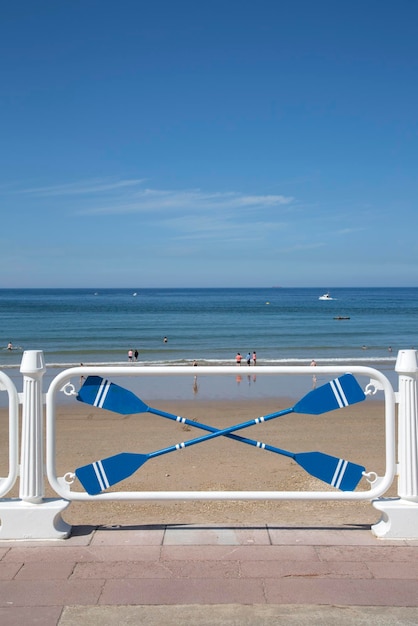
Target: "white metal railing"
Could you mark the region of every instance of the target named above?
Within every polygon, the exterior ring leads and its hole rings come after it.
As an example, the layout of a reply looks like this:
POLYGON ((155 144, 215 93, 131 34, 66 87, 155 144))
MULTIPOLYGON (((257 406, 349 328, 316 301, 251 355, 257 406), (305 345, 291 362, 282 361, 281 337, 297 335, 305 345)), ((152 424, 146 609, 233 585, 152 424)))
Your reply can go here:
MULTIPOLYGON (((372 368, 361 366, 349 367, 350 373, 368 377, 377 388, 383 390, 385 398, 385 473, 383 477, 376 477, 371 489, 362 491, 349 492, 333 491, 152 491, 117 491, 90 495, 84 491, 72 491, 73 477, 69 474, 63 477, 58 477, 56 471, 56 418, 57 396, 72 379, 92 375, 106 377, 120 377, 181 376, 237 376, 237 366, 188 366, 132 368, 128 366, 118 367, 78 367, 69 369, 61 373, 51 382, 46 398, 47 410, 47 473, 50 484, 61 497, 71 501, 91 501, 128 500, 132 501, 181 500, 276 500, 284 499, 315 500, 371 500, 384 494, 392 483, 395 473, 395 397, 391 384, 383 374, 372 368)), ((293 367, 289 366, 264 366, 257 369, 257 376, 293 374, 291 375, 312 375, 312 368, 308 366, 293 367)), ((317 366, 314 374, 347 374, 347 366, 317 366)))
MULTIPOLYGON (((364 389, 366 395, 384 391, 385 471, 383 477, 367 471, 363 473, 370 484, 370 489, 345 491, 135 491, 115 491, 91 495, 85 491, 80 491, 72 468, 63 476, 58 476, 56 469, 56 416, 59 394, 77 395, 72 379, 90 376, 117 379, 121 377, 237 376, 237 366, 197 367, 78 367, 67 369, 56 376, 50 384, 45 398, 42 393, 42 379, 46 369, 42 351, 25 352, 22 359, 23 393, 18 394, 12 381, 0 371, 0 390, 7 390, 9 397, 9 477, 0 479, 0 539, 60 539, 68 536, 72 528, 62 520, 61 514, 71 501, 99 501, 122 500, 136 501, 157 500, 299 500, 354 501, 369 500, 382 514, 381 520, 371 528, 377 537, 418 539, 418 404, 417 383, 418 369, 416 350, 405 350, 398 353, 396 371, 399 375, 399 390, 396 395, 388 379, 376 369, 362 366, 315 366, 315 375, 324 374, 344 376, 347 372, 369 380, 364 389), (46 437, 46 472, 50 485, 60 499, 44 497, 44 433, 46 437), (18 401, 23 405, 22 420, 21 463, 18 465, 18 401), (384 498, 393 481, 396 472, 398 476, 398 497, 384 498), (13 487, 20 472, 19 498, 3 498, 13 487), (395 407, 398 403, 398 446, 395 440, 395 407), (46 403, 46 430, 44 426, 42 405, 46 403), (395 459, 396 450, 399 458, 396 466, 395 459)), ((257 376, 312 375, 311 366, 257 366, 257 376)), ((206 425, 199 425, 212 432, 209 438, 221 436, 224 432, 206 425)), ((235 432, 232 426, 227 432, 235 432)))

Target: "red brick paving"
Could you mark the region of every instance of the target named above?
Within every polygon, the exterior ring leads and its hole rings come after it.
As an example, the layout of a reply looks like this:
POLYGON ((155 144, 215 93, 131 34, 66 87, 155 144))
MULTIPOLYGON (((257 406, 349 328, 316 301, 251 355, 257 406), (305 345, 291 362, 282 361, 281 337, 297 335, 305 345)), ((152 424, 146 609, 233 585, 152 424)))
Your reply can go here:
POLYGON ((265 526, 257 528, 239 528, 191 526, 181 527, 124 529, 118 528, 74 529, 75 535, 66 540, 53 542, 0 542, 0 622, 6 626, 41 623, 46 626, 59 624, 63 609, 68 606, 197 605, 331 605, 383 607, 418 607, 418 541, 386 541, 373 537, 369 529, 354 530, 336 529, 282 529, 265 526))

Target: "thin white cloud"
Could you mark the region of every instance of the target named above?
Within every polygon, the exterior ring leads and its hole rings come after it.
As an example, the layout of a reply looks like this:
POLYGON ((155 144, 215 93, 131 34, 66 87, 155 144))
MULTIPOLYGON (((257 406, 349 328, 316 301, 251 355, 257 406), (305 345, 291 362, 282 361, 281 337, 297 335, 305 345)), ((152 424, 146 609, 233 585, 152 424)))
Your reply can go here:
POLYGON ((277 195, 255 195, 232 191, 228 192, 207 192, 197 189, 172 190, 147 188, 138 188, 145 183, 145 179, 91 179, 63 184, 44 186, 34 186, 21 189, 15 192, 36 197, 53 197, 70 198, 74 196, 80 197, 74 210, 76 215, 92 216, 103 215, 121 215, 145 213, 167 212, 172 214, 176 212, 195 214, 207 211, 220 213, 241 211, 247 214, 253 212, 291 205, 295 199, 291 196, 277 195))
POLYGON ((130 179, 115 181, 114 182, 95 179, 94 180, 42 187, 34 187, 20 190, 21 193, 43 196, 54 196, 77 195, 81 195, 99 193, 124 189, 130 187, 137 186, 144 183, 146 179, 130 179))
POLYGON ((274 221, 268 220, 264 221, 260 220, 249 222, 241 222, 234 219, 225 218, 217 215, 213 217, 209 215, 205 215, 192 217, 187 215, 157 221, 160 226, 182 233, 181 237, 187 237, 192 236, 206 239, 211 237, 214 234, 221 234, 223 238, 230 238, 232 234, 234 239, 242 233, 248 234, 250 229, 252 236, 262 234, 264 235, 275 230, 282 230, 288 226, 285 222, 274 221))
POLYGON ((291 204, 295 198, 281 195, 275 196, 271 195, 263 196, 246 195, 238 192, 227 192, 207 193, 200 190, 183 190, 179 191, 167 190, 146 189, 134 193, 128 202, 110 202, 106 205, 101 204, 94 207, 85 207, 79 210, 78 214, 89 215, 118 215, 130 213, 138 213, 150 211, 178 210, 194 212, 205 210, 215 210, 220 211, 246 209, 271 208, 291 204))
POLYGON ((177 190, 167 189, 143 188, 143 179, 92 179, 70 183, 46 186, 28 187, 21 192, 35 199, 51 197, 52 208, 55 212, 57 202, 64 206, 67 214, 94 218, 108 216, 112 218, 135 216, 140 217, 142 230, 162 238, 169 236, 173 243, 197 241, 209 244, 214 241, 234 246, 241 242, 260 241, 288 228, 295 219, 294 211, 295 207, 293 196, 265 194, 247 194, 235 191, 209 192, 194 188, 177 190))

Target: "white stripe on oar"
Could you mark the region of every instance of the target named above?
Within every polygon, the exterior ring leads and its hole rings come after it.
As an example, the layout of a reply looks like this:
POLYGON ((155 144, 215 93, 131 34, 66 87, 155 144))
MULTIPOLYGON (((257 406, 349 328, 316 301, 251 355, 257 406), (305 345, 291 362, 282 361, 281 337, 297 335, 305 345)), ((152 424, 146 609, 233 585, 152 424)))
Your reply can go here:
POLYGON ((342 408, 349 405, 349 403, 340 382, 338 379, 334 379, 334 380, 330 382, 331 388, 333 392, 339 406, 339 408, 342 408))
POLYGON ((330 484, 335 487, 339 488, 344 477, 345 472, 348 464, 348 462, 340 458, 335 471, 332 480, 330 484))
POLYGON ((347 398, 341 383, 341 381, 338 377, 336 380, 335 378, 335 383, 340 393, 344 406, 348 406, 350 404, 348 399, 347 398))
POLYGON ((99 406, 100 399, 103 392, 103 390, 106 384, 106 380, 104 379, 102 379, 97 391, 96 396, 93 403, 93 406, 99 406))
POLYGON ((99 408, 103 408, 103 406, 110 388, 111 384, 112 383, 108 380, 103 379, 101 384, 100 385, 93 405, 99 408))
POLYGON ((103 490, 107 489, 110 485, 106 475, 106 473, 103 466, 102 461, 97 461, 92 464, 96 475, 96 477, 100 486, 101 490, 103 490))

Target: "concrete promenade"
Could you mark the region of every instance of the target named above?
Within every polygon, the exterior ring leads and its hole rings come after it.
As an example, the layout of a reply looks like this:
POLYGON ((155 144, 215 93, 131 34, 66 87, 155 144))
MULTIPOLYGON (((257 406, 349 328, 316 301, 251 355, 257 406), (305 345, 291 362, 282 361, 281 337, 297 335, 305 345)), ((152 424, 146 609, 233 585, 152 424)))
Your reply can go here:
POLYGON ((390 541, 373 538, 370 528, 283 528, 271 525, 254 527, 198 526, 172 526, 143 527, 75 527, 69 540, 46 542, 0 542, 0 625, 5 626, 41 626, 163 625, 271 626, 277 624, 418 624, 418 541, 390 541))

